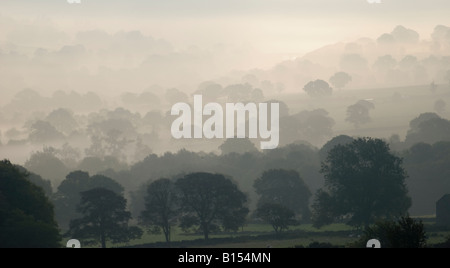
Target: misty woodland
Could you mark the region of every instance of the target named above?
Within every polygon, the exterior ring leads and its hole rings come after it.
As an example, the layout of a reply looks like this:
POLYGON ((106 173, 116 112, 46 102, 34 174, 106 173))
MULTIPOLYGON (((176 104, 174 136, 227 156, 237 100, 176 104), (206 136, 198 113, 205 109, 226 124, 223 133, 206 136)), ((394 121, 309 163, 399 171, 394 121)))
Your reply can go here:
MULTIPOLYGON (((68 19, 60 17, 25 19, 13 16, 15 4, 0 4, 0 247, 66 247, 67 240, 78 239, 83 247, 329 247, 366 247, 367 240, 378 239, 382 247, 405 248, 450 247, 450 27, 436 24, 415 30, 402 25, 381 27, 347 41, 313 44, 295 55, 263 52, 278 43, 263 42, 262 33, 247 31, 248 24, 242 24, 242 33, 222 33, 236 38, 209 46, 207 38, 194 47, 187 34, 170 34, 182 19, 167 23, 167 33, 149 25, 152 35, 139 27, 140 12, 126 25, 118 25, 104 17, 105 24, 95 24, 95 20, 74 25, 68 19), (234 44, 246 35, 262 42, 253 48, 234 44)), ((183 26, 193 28, 201 23, 192 19, 183 26)), ((285 51, 293 49, 280 37, 285 51)), ((226 27, 237 28, 238 20, 226 27)), ((81 3, 73 12, 87 7, 81 3)), ((192 36, 202 34, 193 30, 192 36)))

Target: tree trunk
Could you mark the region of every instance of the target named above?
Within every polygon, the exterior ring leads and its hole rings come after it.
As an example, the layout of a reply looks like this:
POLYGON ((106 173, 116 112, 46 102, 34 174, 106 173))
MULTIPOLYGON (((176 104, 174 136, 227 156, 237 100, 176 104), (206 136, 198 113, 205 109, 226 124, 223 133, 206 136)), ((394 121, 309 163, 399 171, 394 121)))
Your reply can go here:
POLYGON ((204 223, 202 224, 203 228, 204 236, 205 240, 208 240, 209 238, 209 231, 208 224, 206 223, 204 223))
POLYGON ((101 236, 101 240, 102 248, 106 248, 106 239, 105 234, 102 233, 101 236))

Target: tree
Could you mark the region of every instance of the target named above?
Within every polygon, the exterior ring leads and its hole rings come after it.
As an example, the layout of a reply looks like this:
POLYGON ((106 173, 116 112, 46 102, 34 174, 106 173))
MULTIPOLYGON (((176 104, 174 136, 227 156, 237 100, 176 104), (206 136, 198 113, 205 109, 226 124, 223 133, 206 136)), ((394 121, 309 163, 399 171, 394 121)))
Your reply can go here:
POLYGON ((56 248, 60 247, 61 238, 58 227, 54 218, 54 214, 53 207, 41 188, 31 183, 27 178, 28 174, 22 172, 7 160, 4 160, 0 162, 0 248, 56 248))
POLYGON ((49 123, 45 121, 37 121, 31 125, 29 137, 29 140, 33 143, 43 143, 62 140, 65 136, 49 123))
POLYGON ((55 156, 53 152, 44 149, 42 152, 37 152, 32 154, 29 160, 27 160, 25 164, 25 168, 31 172, 38 174, 43 177, 50 180, 56 187, 67 174, 69 170, 65 165, 59 158, 55 156))
POLYGON ((27 177, 27 178, 30 182, 41 188, 43 190, 47 197, 51 197, 53 193, 51 182, 47 180, 45 180, 39 175, 32 173, 28 172, 25 168, 20 166, 16 166, 16 167, 21 173, 29 175, 27 177))
POLYGON ((295 214, 293 211, 286 207, 280 204, 269 203, 265 203, 258 208, 256 212, 256 216, 268 223, 271 224, 276 234, 280 233, 284 230, 288 230, 290 225, 296 225, 295 214))
POLYGON ((81 171, 75 171, 68 174, 63 182, 59 186, 54 198, 55 209, 57 218, 60 226, 66 227, 70 222, 73 219, 80 216, 77 212, 77 206, 80 202, 80 193, 86 191, 96 188, 103 188, 111 190, 120 195, 123 194, 124 188, 117 182, 105 176, 97 175, 90 178, 89 173, 81 171))
POLYGON ((407 134, 405 141, 410 146, 420 142, 424 142, 432 144, 442 141, 450 141, 450 121, 440 117, 436 114, 432 113, 425 113, 427 114, 422 114, 417 118, 410 122, 410 129, 407 134))
POLYGON ((396 221, 379 221, 365 230, 363 236, 360 240, 359 244, 364 247, 368 240, 372 239, 376 239, 380 241, 382 248, 426 248, 426 234, 423 223, 420 221, 414 220, 408 216, 406 217, 402 217, 396 221))
POLYGON ((246 195, 239 190, 237 186, 231 180, 220 174, 202 173, 191 173, 178 180, 176 185, 180 191, 181 197, 182 211, 186 212, 182 220, 182 224, 189 220, 188 226, 198 223, 207 241, 210 231, 220 225, 225 229, 229 229, 237 226, 236 222, 241 223, 248 213, 248 209, 245 206, 247 199, 246 195))
POLYGON ((389 145, 380 139, 360 138, 349 144, 345 145, 338 145, 330 151, 326 161, 322 163, 321 173, 325 176, 325 187, 316 196, 314 207, 314 219, 321 219, 324 213, 331 215, 334 219, 346 216, 348 220, 347 224, 358 227, 363 226, 367 227, 378 219, 398 217, 405 214, 411 205, 411 200, 407 195, 407 189, 405 183, 407 175, 402 166, 402 160, 390 153, 389 145))
POLYGON ((145 209, 141 214, 140 220, 148 228, 151 233, 160 233, 161 228, 165 236, 166 242, 170 244, 171 226, 177 221, 179 213, 179 198, 174 184, 171 180, 163 178, 153 182, 147 188, 147 195, 145 199, 145 209))
POLYGON ((340 145, 345 145, 353 142, 355 140, 351 137, 346 135, 341 135, 333 138, 329 141, 320 149, 319 154, 322 161, 325 160, 328 155, 328 154, 335 146, 340 145))
POLYGON ((436 101, 434 105, 434 108, 436 112, 441 114, 445 112, 446 106, 446 102, 444 100, 440 99, 436 101))
POLYGON ((298 173, 298 172, 291 170, 291 171, 279 169, 272 169, 264 172, 261 177, 256 180, 254 184, 257 193, 260 197, 258 201, 258 207, 263 207, 264 204, 278 204, 292 211, 296 214, 301 215, 304 220, 309 220, 309 199, 311 195, 310 191, 298 173))
POLYGON ((222 155, 233 153, 241 154, 258 152, 258 150, 254 144, 247 138, 243 139, 227 139, 222 145, 218 146, 222 153, 222 155))
POLYGON ((310 82, 304 86, 303 90, 309 95, 313 97, 317 97, 330 96, 332 95, 332 89, 326 81, 322 80, 316 80, 310 82))
POLYGON ((126 210, 126 199, 120 195, 110 190, 103 188, 95 188, 81 193, 81 202, 78 208, 78 212, 82 213, 82 218, 76 219, 71 221, 68 234, 79 239, 85 239, 88 244, 92 244, 101 243, 102 248, 106 248, 106 243, 109 239, 113 243, 122 243, 127 242, 133 239, 137 239, 141 237, 143 232, 139 227, 129 227, 128 223, 131 218, 131 213, 126 210))
POLYGON ((370 110, 374 109, 375 107, 373 103, 365 100, 361 100, 356 103, 357 104, 352 105, 347 108, 347 114, 346 121, 351 123, 354 124, 355 128, 359 128, 361 124, 365 124, 371 122, 371 118, 369 114, 370 110))
POLYGON ((330 83, 336 88, 341 89, 345 87, 348 83, 352 81, 352 77, 348 74, 344 72, 337 72, 339 73, 335 73, 329 80, 330 83))
POLYGON ((78 128, 78 124, 74 118, 73 113, 72 111, 65 109, 60 108, 51 112, 46 118, 46 121, 50 123, 53 126, 60 132, 69 135, 78 128))

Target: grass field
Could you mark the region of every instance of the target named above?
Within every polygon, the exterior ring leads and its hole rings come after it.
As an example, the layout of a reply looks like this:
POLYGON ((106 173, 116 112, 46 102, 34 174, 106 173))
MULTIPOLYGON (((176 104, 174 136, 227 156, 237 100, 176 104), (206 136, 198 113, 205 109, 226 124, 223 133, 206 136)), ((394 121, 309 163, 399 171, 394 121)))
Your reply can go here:
MULTIPOLYGON (((357 241, 359 232, 353 228, 343 224, 335 224, 318 229, 309 224, 305 224, 293 227, 283 234, 276 236, 271 226, 264 224, 250 224, 241 231, 234 233, 211 234, 209 242, 205 243, 201 234, 185 234, 178 228, 174 228, 172 232, 172 247, 219 248, 289 248, 301 246, 306 247, 314 242, 324 243, 328 243, 336 246, 345 247, 357 241)), ((108 247, 167 247, 163 234, 157 235, 145 233, 141 239, 132 241, 126 244, 108 244, 108 247)), ((427 232, 428 240, 428 244, 432 245, 446 241, 450 235, 450 231, 435 231, 435 228, 431 228, 434 222, 424 222, 426 228, 430 227, 430 231, 427 232)))

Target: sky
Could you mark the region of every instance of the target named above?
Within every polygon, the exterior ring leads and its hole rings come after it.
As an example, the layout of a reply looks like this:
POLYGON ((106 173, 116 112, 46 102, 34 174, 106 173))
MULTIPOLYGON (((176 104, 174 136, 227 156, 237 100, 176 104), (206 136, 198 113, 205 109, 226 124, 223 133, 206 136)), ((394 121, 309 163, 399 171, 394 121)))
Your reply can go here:
POLYGON ((400 24, 417 31, 426 39, 437 24, 449 24, 450 0, 382 0, 382 4, 369 4, 367 0, 163 0, 81 0, 81 4, 68 4, 66 0, 1 0, 0 5, 0 15, 16 19, 28 20, 45 19, 49 20, 65 32, 84 30, 96 28, 113 32, 124 30, 137 30, 155 37, 165 39, 177 46, 193 45, 202 47, 220 44, 233 44, 274 54, 302 54, 327 44, 363 37, 377 38, 378 36, 400 24))

